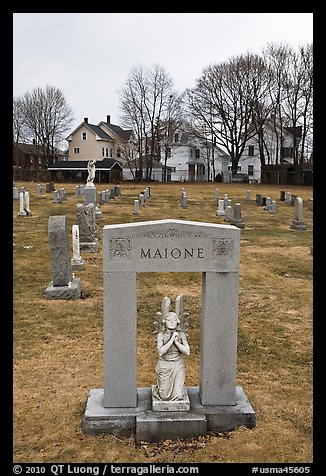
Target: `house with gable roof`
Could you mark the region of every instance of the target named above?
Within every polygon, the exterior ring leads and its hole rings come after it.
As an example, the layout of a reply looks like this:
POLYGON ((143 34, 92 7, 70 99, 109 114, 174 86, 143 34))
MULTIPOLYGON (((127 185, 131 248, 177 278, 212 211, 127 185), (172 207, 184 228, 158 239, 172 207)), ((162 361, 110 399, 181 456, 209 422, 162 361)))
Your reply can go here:
POLYGON ((125 130, 118 126, 111 123, 109 114, 106 121, 101 121, 97 125, 89 123, 87 116, 84 120, 66 139, 69 145, 68 152, 68 160, 56 162, 47 168, 51 173, 51 179, 56 180, 63 180, 61 179, 80 181, 86 181, 88 173, 87 166, 89 160, 96 160, 95 179, 96 182, 109 182, 122 180, 122 174, 123 166, 128 163, 128 158, 133 159, 136 155, 137 151, 134 141, 132 130, 125 130))

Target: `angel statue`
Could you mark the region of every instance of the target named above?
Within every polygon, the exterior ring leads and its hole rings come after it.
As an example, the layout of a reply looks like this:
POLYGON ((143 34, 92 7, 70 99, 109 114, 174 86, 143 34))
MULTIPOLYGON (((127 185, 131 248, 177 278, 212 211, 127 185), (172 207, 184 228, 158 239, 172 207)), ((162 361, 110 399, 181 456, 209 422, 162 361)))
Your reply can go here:
POLYGON ((180 294, 176 299, 175 313, 170 311, 171 300, 165 296, 162 301, 162 312, 157 312, 154 323, 156 328, 154 332, 157 336, 157 349, 159 356, 155 369, 157 376, 157 383, 153 388, 153 396, 160 400, 167 401, 178 401, 188 399, 187 392, 185 385, 185 369, 183 355, 190 355, 190 349, 187 341, 188 321, 189 313, 185 313, 183 310, 184 295, 180 294))
POLYGON ((95 176, 95 170, 96 160, 92 160, 94 161, 89 161, 87 167, 88 171, 87 184, 89 183, 93 183, 95 176))

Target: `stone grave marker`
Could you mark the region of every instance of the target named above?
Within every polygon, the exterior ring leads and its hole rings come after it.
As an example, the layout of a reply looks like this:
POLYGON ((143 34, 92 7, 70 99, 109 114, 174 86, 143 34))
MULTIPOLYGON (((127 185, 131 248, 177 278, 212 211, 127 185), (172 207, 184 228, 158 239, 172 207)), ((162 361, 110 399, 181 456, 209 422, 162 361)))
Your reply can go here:
POLYGON ((301 197, 297 197, 294 203, 294 218, 291 225, 290 224, 290 228, 297 230, 306 230, 306 226, 303 220, 303 203, 301 197))
POLYGON ((80 251, 83 252, 97 252, 99 248, 98 237, 98 228, 96 222, 96 218, 95 214, 96 210, 94 204, 91 203, 87 205, 81 204, 77 204, 77 223, 79 227, 80 251))
POLYGON ((72 226, 72 240, 73 256, 71 260, 71 263, 72 271, 84 270, 84 261, 81 256, 80 253, 80 249, 79 230, 79 226, 75 224, 73 225, 72 226))

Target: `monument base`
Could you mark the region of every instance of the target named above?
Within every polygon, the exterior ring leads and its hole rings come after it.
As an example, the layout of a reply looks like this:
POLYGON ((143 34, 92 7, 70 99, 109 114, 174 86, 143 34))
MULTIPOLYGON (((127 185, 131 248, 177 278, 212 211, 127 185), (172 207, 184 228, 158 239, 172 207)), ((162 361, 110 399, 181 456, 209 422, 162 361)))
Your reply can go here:
POLYGON ((305 226, 304 222, 296 220, 293 220, 291 225, 290 226, 291 229, 300 230, 306 230, 306 224, 305 226))
POLYGON ((85 261, 81 258, 78 260, 71 259, 71 265, 72 271, 77 271, 82 270, 84 269, 84 265, 85 261))
POLYGON ((152 410, 155 411, 189 411, 190 409, 190 403, 187 391, 186 387, 185 389, 185 398, 182 400, 168 400, 170 401, 161 400, 155 396, 153 392, 155 388, 154 384, 151 388, 152 392, 152 410))
POLYGON ((70 286, 53 286, 52 280, 49 285, 46 289, 43 296, 47 299, 51 299, 66 300, 80 299, 81 295, 81 283, 79 278, 73 278, 70 286))
POLYGON ((245 227, 245 223, 242 221, 236 220, 232 220, 231 219, 230 224, 242 229, 246 228, 245 227))
POLYGON ((230 431, 240 426, 251 428, 255 427, 256 422, 255 413, 242 388, 237 385, 236 390, 236 405, 226 406, 202 406, 198 387, 187 387, 190 403, 190 411, 152 411, 152 388, 137 388, 137 408, 105 408, 103 405, 104 389, 90 389, 82 425, 85 433, 94 435, 103 433, 124 436, 135 435, 136 441, 159 441, 169 438, 189 438, 204 435, 209 431, 230 431))
POLYGON ((80 251, 85 253, 93 253, 98 252, 99 246, 98 240, 96 238, 96 241, 92 242, 80 242, 80 251))

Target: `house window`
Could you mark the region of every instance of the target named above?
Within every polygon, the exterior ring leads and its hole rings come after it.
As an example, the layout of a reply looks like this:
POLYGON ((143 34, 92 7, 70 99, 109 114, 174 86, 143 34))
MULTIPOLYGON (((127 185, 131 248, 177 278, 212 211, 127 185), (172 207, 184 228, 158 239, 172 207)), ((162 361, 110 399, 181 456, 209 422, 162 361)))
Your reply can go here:
POLYGON ((176 171, 176 167, 171 167, 171 172, 175 173, 176 171))
POLYGON ((117 157, 121 158, 119 157, 121 157, 121 152, 120 148, 117 148, 117 157))
POLYGON ((113 152, 111 148, 110 150, 110 155, 111 159, 113 155, 113 152))
POLYGON ((174 136, 174 142, 178 143, 179 141, 179 135, 177 132, 174 136))
POLYGON ((253 176, 254 174, 254 165, 248 165, 248 174, 249 176, 253 176))
POLYGON ((108 159, 109 155, 109 148, 106 148, 105 151, 105 155, 108 159))
POLYGON ((195 158, 198 159, 200 158, 200 150, 201 149, 197 148, 195 150, 195 158))
POLYGON ((238 165, 237 167, 237 171, 240 172, 241 172, 241 165, 238 165))
POLYGON ((105 157, 105 149, 106 148, 102 147, 102 157, 105 157))
POLYGON ((248 148, 248 156, 254 156, 254 147, 253 145, 249 145, 248 148))
POLYGON ((83 141, 86 141, 87 139, 87 132, 82 132, 81 136, 83 137, 81 137, 83 141))
POLYGON ((79 154, 80 152, 80 148, 78 147, 74 147, 73 151, 75 155, 76 154, 79 154))
POLYGON ((293 147, 283 147, 282 150, 282 157, 293 157, 293 147))

